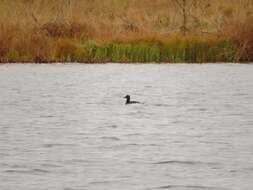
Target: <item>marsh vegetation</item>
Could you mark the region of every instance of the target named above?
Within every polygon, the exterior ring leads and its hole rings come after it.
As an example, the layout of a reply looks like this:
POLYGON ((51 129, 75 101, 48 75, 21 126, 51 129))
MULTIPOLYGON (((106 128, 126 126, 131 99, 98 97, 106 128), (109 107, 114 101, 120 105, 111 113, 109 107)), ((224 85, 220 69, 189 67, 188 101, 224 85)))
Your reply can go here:
POLYGON ((222 62, 249 62, 253 60, 253 26, 252 22, 253 14, 253 0, 175 0, 159 0, 155 1, 145 0, 102 0, 57 0, 53 1, 49 0, 1 0, 0 5, 0 62, 123 62, 222 62))

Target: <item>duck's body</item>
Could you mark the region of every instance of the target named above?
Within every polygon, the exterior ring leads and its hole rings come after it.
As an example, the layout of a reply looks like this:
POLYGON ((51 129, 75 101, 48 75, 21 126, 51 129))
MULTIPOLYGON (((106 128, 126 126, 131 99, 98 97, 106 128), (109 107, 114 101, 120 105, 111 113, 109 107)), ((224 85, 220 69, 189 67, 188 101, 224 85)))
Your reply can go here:
POLYGON ((127 95, 123 98, 126 98, 126 103, 124 104, 140 104, 140 102, 136 101, 131 101, 130 99, 130 95, 127 95))

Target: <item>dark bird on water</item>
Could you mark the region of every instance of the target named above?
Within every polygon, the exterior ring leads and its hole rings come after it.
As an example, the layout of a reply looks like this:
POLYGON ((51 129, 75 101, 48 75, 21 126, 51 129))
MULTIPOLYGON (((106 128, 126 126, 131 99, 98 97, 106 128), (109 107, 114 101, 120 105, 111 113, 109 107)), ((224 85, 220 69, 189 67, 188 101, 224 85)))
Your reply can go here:
POLYGON ((140 102, 136 101, 131 101, 130 99, 130 95, 126 95, 124 98, 126 99, 126 103, 124 104, 140 104, 140 102))

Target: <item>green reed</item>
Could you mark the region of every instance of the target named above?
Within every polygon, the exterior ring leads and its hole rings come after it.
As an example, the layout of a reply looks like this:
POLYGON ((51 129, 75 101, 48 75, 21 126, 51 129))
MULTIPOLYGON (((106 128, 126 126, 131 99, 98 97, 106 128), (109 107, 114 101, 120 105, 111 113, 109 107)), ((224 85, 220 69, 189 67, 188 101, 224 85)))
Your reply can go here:
MULTIPOLYGON (((157 39, 148 40, 126 41, 115 41, 99 44, 93 41, 89 41, 83 44, 79 45, 64 42, 56 49, 57 54, 56 54, 61 61, 72 61, 98 63, 107 62, 130 63, 158 63, 162 62, 175 63, 194 63, 217 62, 234 62, 237 49, 235 45, 231 41, 222 39, 202 39, 194 37, 195 38, 174 38, 163 41, 157 39)), ((16 55, 10 55, 10 57, 15 56, 16 55)))

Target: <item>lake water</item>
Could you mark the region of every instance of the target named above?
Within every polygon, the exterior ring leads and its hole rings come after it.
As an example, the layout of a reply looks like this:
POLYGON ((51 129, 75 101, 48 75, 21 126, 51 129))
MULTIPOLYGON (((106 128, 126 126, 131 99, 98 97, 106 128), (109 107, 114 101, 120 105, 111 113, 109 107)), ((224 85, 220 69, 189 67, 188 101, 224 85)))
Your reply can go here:
POLYGON ((20 64, 0 65, 0 190, 157 190, 161 189, 178 190, 253 190, 253 65, 223 64, 189 65, 185 64, 164 65, 154 64, 127 65, 111 64, 104 65, 60 64, 50 65, 20 64), (126 105, 123 97, 129 93, 133 99, 143 102, 137 105, 126 105))

